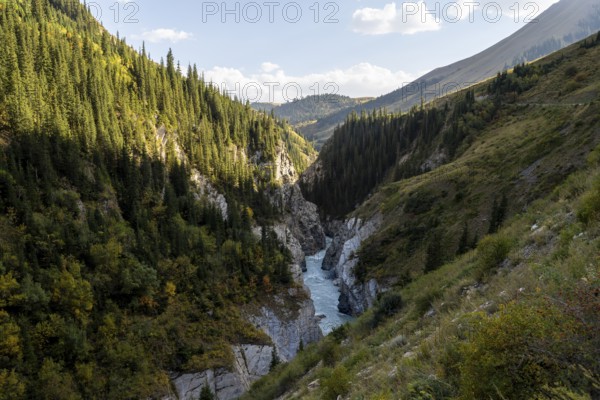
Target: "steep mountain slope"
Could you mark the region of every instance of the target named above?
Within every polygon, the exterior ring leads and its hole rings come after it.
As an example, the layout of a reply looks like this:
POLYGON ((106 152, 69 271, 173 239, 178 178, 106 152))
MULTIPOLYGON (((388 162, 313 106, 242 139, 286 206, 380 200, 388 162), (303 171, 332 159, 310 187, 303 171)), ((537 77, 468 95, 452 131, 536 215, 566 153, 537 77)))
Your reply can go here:
POLYGON ((111 36, 77 0, 1 1, 0 6, 0 250, 0 399, 127 399, 192 397, 205 386, 223 399, 237 398, 256 378, 267 373, 278 352, 284 361, 294 356, 300 344, 320 339, 320 333, 308 295, 297 282, 303 247, 324 245, 323 233, 309 224, 317 218, 313 209, 292 186, 299 172, 311 162, 315 151, 286 125, 227 97, 201 80, 194 66, 182 77, 171 51, 160 65, 126 45, 125 41, 111 36), (282 221, 290 219, 289 230, 281 230, 282 221), (259 358, 252 366, 243 360, 259 358))
MULTIPOLYGON (((376 115, 353 117, 338 130, 317 161, 303 176, 303 187, 308 198, 313 200, 326 215, 340 217, 371 195, 351 216, 367 221, 373 219, 378 232, 361 233, 359 242, 372 235, 359 252, 357 243, 352 248, 359 257, 337 254, 328 261, 329 267, 336 268, 340 277, 350 275, 342 287, 353 313, 360 312, 374 299, 373 280, 384 285, 407 282, 425 272, 433 270, 456 254, 466 251, 480 238, 496 231, 505 217, 521 210, 536 199, 547 194, 570 173, 584 165, 584 157, 600 140, 596 125, 600 76, 596 68, 599 34, 587 40, 589 45, 578 45, 533 64, 516 67, 513 74, 501 74, 494 80, 405 115, 376 115)), ((338 246, 331 246, 331 254, 363 228, 359 225, 344 232, 338 246)))
MULTIPOLYGON (((386 108, 391 111, 407 110, 421 102, 421 98, 428 101, 493 76, 498 72, 512 67, 523 62, 532 61, 584 38, 600 29, 600 2, 596 0, 561 0, 536 18, 537 22, 531 22, 512 35, 486 50, 478 54, 445 67, 436 69, 403 88, 352 109, 357 112, 363 110, 370 112, 377 109, 386 108)), ((343 122, 350 110, 345 110, 321 119, 315 123, 301 128, 301 132, 308 140, 324 143, 326 139, 332 135, 335 126, 343 122)))
POLYGON ((347 188, 353 194, 366 185, 371 196, 341 223, 328 223, 337 236, 328 252, 328 266, 335 270, 342 292, 341 305, 348 312, 362 315, 355 324, 338 330, 317 346, 310 347, 293 362, 257 383, 246 398, 331 399, 341 398, 388 399, 597 399, 600 393, 599 345, 600 235, 600 73, 596 67, 600 54, 600 34, 528 66, 521 66, 486 83, 438 101, 408 115, 367 115, 351 117, 321 153, 318 163, 304 174, 304 185, 326 209, 335 210, 335 199, 327 206, 326 189, 347 188), (334 161, 360 164, 352 174, 339 174, 334 161), (362 173, 359 148, 373 165, 362 173), (335 142, 355 146, 354 150, 331 145, 335 142))
POLYGON ((272 112, 277 118, 285 120, 296 127, 313 122, 319 119, 338 112, 367 102, 374 99, 370 98, 364 98, 354 99, 346 96, 325 94, 323 95, 314 95, 299 99, 283 104, 257 103, 252 104, 253 108, 260 111, 272 112))

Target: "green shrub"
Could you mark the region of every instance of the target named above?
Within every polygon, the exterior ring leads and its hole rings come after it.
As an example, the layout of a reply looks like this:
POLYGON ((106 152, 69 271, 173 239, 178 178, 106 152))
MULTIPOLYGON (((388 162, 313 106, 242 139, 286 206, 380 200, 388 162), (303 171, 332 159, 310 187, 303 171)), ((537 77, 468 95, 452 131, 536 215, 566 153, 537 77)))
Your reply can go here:
POLYGON ((478 280, 492 272, 506 259, 513 245, 513 241, 506 236, 501 234, 486 237, 481 240, 477 247, 477 252, 478 260, 476 272, 478 280))
POLYGON ((568 77, 574 77, 578 72, 578 71, 577 67, 572 65, 573 66, 569 66, 565 71, 565 75, 568 77))
POLYGON ((199 400, 213 400, 215 399, 214 395, 208 386, 204 386, 201 391, 199 400))
POLYGON ((409 393, 407 399, 410 400, 440 400, 449 398, 453 394, 450 386, 444 382, 442 382, 433 376, 429 376, 409 383, 408 388, 409 393))
POLYGON ((320 346, 320 351, 321 359, 323 360, 324 364, 328 366, 332 366, 336 363, 339 358, 340 349, 338 343, 332 340, 324 340, 320 346))
POLYGON ((580 221, 586 224, 598 219, 600 215, 600 179, 597 179, 594 183, 592 189, 584 194, 580 200, 577 215, 580 221))
POLYGON ((414 300, 415 308, 416 313, 419 317, 429 310, 432 306, 433 302, 442 296, 443 292, 441 288, 433 286, 425 286, 420 292, 414 300))
POLYGON ((572 92, 581 88, 582 86, 581 84, 572 80, 567 83, 565 87, 565 91, 568 93, 572 92))
POLYGON ((341 343, 342 341, 348 337, 348 333, 349 329, 347 323, 336 328, 332 331, 330 335, 337 343, 341 343))
POLYGON ((333 370, 329 376, 322 379, 321 385, 323 389, 323 400, 336 400, 340 396, 344 396, 349 392, 350 388, 350 374, 344 366, 338 366, 333 370))
POLYGON ((512 400, 546 398, 565 398, 557 395, 557 391, 569 390, 580 394, 593 393, 600 371, 597 361, 599 356, 597 332, 600 326, 597 310, 599 304, 596 283, 581 285, 558 302, 540 301, 509 305, 492 317, 485 317, 476 327, 474 334, 461 350, 464 360, 460 366, 461 375, 460 388, 461 399, 469 400, 473 399, 512 400))
POLYGON ((387 292, 381 297, 377 303, 373 313, 373 326, 377 326, 387 318, 394 315, 402 309, 403 303, 401 295, 397 293, 393 292, 387 292))

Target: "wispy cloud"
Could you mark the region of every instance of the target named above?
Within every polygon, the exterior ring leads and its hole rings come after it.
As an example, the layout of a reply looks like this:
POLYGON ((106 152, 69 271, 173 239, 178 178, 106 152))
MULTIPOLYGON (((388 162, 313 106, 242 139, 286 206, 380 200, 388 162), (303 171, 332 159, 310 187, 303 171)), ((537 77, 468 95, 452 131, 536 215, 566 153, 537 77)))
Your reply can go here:
POLYGON ((133 35, 133 38, 147 41, 151 43, 155 43, 166 42, 176 43, 182 41, 191 39, 193 36, 193 34, 183 31, 179 31, 172 29, 161 28, 152 30, 148 31, 145 31, 141 34, 137 35, 133 35))
POLYGON ((283 68, 270 62, 266 62, 261 65, 258 73, 248 73, 239 69, 223 67, 217 67, 204 71, 205 78, 227 91, 233 96, 252 101, 264 101, 280 103, 315 94, 330 94, 335 93, 353 97, 372 96, 378 96, 392 91, 414 80, 415 76, 403 71, 395 71, 365 62, 354 65, 344 69, 333 69, 319 73, 293 76, 285 72, 283 68))
POLYGON ((276 64, 269 62, 265 62, 261 64, 261 70, 265 72, 266 73, 270 73, 280 69, 280 66, 276 64))
POLYGON ((423 18, 420 9, 425 7, 423 0, 418 2, 402 3, 399 8, 395 2, 385 5, 382 9, 369 7, 356 10, 353 14, 352 19, 352 27, 355 32, 368 35, 383 35, 393 33, 397 33, 409 35, 421 32, 440 30, 441 23, 433 18, 423 18))
POLYGON ((538 0, 534 2, 516 2, 512 0, 482 0, 476 1, 466 0, 412 0, 400 2, 400 6, 395 2, 387 4, 382 8, 372 8, 368 7, 357 9, 352 15, 352 27, 354 32, 369 35, 384 35, 394 33, 408 35, 441 29, 444 24, 452 24, 466 21, 471 22, 486 23, 491 25, 498 23, 501 19, 512 20, 516 23, 521 24, 533 21, 538 15, 559 0, 538 0))

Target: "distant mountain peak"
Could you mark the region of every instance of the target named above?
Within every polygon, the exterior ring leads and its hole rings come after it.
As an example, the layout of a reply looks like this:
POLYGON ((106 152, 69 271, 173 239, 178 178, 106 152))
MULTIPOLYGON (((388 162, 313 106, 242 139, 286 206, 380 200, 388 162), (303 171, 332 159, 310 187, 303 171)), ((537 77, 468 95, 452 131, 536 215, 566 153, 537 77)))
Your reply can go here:
POLYGON ((524 62, 529 62, 561 49, 590 35, 600 29, 600 0, 561 0, 550 7, 531 22, 513 34, 487 49, 468 58, 446 66, 437 68, 402 88, 355 107, 325 117, 313 124, 301 128, 301 133, 308 139, 316 142, 321 145, 331 136, 336 125, 342 123, 350 112, 363 110, 370 111, 384 107, 389 111, 406 111, 415 105, 440 97, 453 91, 481 81, 524 62))

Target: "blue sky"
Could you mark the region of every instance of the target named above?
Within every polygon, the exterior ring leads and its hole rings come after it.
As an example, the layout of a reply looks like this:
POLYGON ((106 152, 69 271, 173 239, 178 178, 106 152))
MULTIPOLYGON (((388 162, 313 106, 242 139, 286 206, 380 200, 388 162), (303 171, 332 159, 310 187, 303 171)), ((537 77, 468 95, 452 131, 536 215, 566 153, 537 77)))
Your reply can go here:
POLYGON ((338 93, 354 97, 377 96, 390 92, 426 72, 472 55, 492 45, 522 27, 530 17, 537 15, 559 0, 412 0, 407 2, 387 0, 302 1, 272 0, 243 1, 141 0, 96 0, 87 2, 95 16, 113 33, 117 32, 136 48, 140 48, 143 41, 154 59, 159 60, 171 47, 183 67, 195 63, 207 78, 235 95, 253 100, 282 102, 316 93, 338 93))

